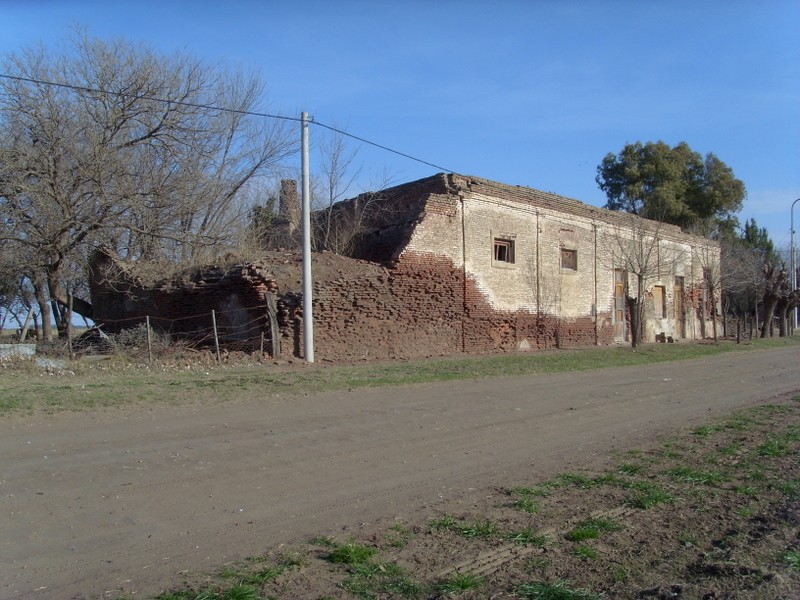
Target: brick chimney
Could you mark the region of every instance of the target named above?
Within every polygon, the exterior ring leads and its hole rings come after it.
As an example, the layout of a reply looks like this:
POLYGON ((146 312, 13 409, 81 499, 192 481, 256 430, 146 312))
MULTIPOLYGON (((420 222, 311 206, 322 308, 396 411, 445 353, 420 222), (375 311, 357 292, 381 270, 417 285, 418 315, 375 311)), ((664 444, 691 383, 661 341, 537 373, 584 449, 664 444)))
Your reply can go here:
POLYGON ((280 220, 288 224, 288 234, 291 235, 299 228, 300 222, 300 205, 296 181, 292 179, 282 179, 281 183, 279 201, 279 208, 278 215, 280 220))

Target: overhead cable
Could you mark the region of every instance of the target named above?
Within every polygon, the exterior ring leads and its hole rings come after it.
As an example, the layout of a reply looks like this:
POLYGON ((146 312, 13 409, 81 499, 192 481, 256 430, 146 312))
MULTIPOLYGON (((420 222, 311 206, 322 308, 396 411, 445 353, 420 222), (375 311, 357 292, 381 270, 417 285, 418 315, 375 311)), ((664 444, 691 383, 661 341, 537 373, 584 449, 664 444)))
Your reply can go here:
POLYGON ((139 99, 194 108, 199 108, 224 112, 282 120, 300 122, 301 118, 259 112, 235 109, 206 104, 167 99, 151 96, 126 93, 57 82, 47 81, 24 77, 5 74, 0 73, 0 78, 18 81, 40 85, 46 85, 80 91, 94 93, 113 95, 122 97, 139 99))

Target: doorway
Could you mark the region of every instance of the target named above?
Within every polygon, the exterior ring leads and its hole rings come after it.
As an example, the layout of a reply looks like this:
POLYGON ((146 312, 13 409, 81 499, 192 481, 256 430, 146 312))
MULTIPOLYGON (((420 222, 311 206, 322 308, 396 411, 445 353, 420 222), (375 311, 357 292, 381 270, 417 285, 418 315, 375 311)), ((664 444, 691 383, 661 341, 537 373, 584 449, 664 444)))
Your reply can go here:
POLYGON ((625 316, 627 277, 627 271, 619 269, 615 269, 614 274, 614 337, 615 341, 624 341, 626 338, 626 321, 625 316))
POLYGON ((684 277, 675 276, 674 285, 673 305, 674 311, 675 331, 676 337, 685 338, 685 321, 684 298, 684 277))

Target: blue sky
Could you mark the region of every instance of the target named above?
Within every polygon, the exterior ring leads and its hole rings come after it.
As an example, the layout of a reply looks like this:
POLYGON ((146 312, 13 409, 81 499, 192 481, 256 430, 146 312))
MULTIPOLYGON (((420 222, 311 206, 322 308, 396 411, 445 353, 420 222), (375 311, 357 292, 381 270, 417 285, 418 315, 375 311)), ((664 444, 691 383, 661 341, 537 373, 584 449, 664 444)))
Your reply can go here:
MULTIPOLYGON (((607 152, 617 153, 627 142, 662 140, 672 145, 684 140, 699 153, 715 152, 747 185, 748 197, 739 220, 755 217, 781 248, 789 247, 789 205, 800 193, 800 4, 797 0, 612 1, 434 0, 313 1, 55 0, 0 0, 0 54, 39 42, 55 47, 64 41, 71 25, 80 24, 97 38, 124 37, 165 52, 186 51, 212 62, 261 72, 269 89, 263 110, 294 116, 307 110, 315 119, 454 171, 558 193, 600 206, 606 199, 595 183, 596 168, 607 152)), ((365 188, 386 170, 395 184, 431 174, 437 170, 367 146, 358 155, 365 168, 361 183, 365 188)), ((313 127, 312 140, 328 135, 324 129, 313 127)), ((799 205, 794 218, 800 223, 799 205)))

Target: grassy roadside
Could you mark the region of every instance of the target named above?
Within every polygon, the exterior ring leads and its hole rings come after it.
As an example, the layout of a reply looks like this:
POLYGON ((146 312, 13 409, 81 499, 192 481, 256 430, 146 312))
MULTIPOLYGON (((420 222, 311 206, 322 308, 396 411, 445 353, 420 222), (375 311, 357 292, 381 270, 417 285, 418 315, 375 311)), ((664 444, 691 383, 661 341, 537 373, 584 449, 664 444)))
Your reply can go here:
POLYGON ((723 353, 800 346, 800 336, 737 343, 709 343, 651 344, 633 350, 627 347, 614 347, 536 352, 527 354, 471 356, 337 366, 327 364, 303 365, 248 364, 209 368, 200 364, 179 367, 164 365, 149 366, 116 360, 97 364, 71 363, 67 371, 55 371, 38 368, 28 361, 0 363, 0 415, 77 411, 146 403, 214 402, 261 397, 272 394, 312 393, 361 388, 443 381, 466 380, 630 366, 697 358, 723 353))
POLYGON ((614 598, 744 599, 789 600, 800 595, 800 395, 734 413, 646 447, 619 451, 602 470, 567 472, 546 481, 521 481, 510 489, 480 490, 451 512, 409 522, 389 521, 346 538, 319 535, 291 548, 266 548, 262 554, 231 563, 211 573, 187 575, 186 583, 158 596, 158 600, 370 599, 503 598, 554 600, 596 600, 614 598))

